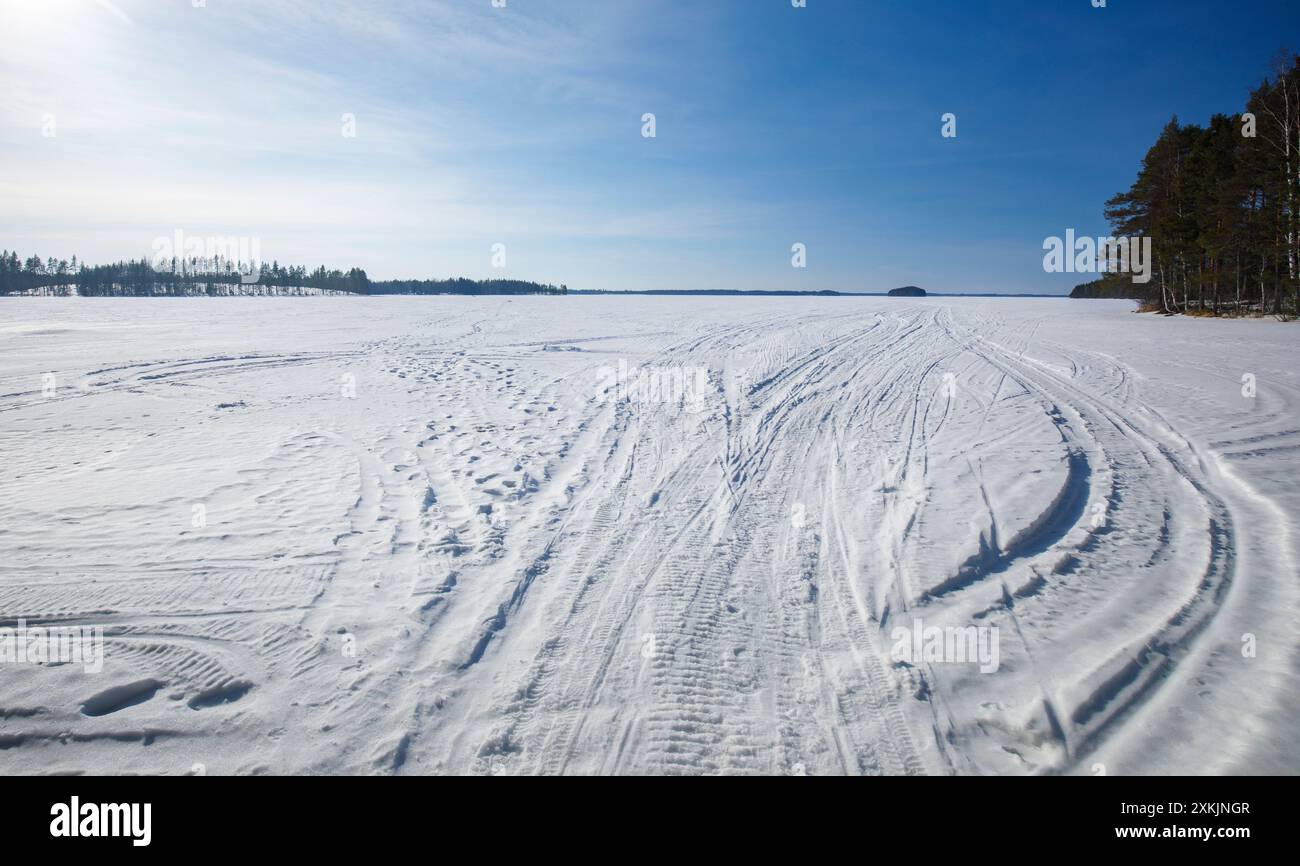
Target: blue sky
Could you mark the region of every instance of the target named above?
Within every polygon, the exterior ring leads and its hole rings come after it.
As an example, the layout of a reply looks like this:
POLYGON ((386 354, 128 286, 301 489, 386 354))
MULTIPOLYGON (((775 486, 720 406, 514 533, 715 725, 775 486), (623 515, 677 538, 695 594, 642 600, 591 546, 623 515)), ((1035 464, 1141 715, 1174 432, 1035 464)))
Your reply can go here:
POLYGON ((1292 0, 1111 0, 1100 10, 1088 0, 811 0, 800 10, 785 0, 512 0, 501 10, 486 0, 209 0, 199 9, 188 0, 0 0, 0 203, 0 247, 93 261, 152 256, 154 239, 174 234, 257 237, 266 260, 367 269, 373 278, 506 275, 590 289, 717 288, 876 291, 913 283, 938 291, 1066 292, 1080 277, 1042 272, 1042 243, 1050 235, 1102 233, 1102 202, 1130 183, 1143 153, 1170 115, 1202 123, 1215 111, 1237 112, 1280 48, 1300 49, 1300 4, 1292 0), (794 243, 807 246, 807 269, 790 267, 794 243), (957 115, 957 138, 939 135, 946 112, 957 115), (493 269, 492 245, 505 244, 507 270, 493 269), (643 138, 641 116, 657 117, 657 138, 643 138), (343 136, 343 114, 356 116, 356 137, 343 136))

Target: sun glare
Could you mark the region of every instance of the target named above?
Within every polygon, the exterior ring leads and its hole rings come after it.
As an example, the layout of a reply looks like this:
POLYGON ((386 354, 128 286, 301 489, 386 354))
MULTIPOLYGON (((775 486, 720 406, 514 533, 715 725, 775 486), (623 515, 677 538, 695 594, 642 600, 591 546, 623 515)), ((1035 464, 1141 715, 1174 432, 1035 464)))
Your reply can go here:
POLYGON ((126 20, 126 14, 119 5, 108 0, 0 0, 0 23, 7 32, 33 36, 56 33, 75 27, 79 20, 96 16, 113 15, 126 20))

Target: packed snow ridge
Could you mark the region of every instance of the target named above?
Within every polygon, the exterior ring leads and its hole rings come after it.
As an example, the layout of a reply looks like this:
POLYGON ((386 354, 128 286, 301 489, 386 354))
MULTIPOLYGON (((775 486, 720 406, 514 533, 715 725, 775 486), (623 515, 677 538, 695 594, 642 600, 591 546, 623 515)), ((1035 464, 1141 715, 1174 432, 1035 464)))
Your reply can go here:
POLYGON ((1172 320, 1133 314, 1131 302, 944 298, 389 298, 183 301, 27 298, 0 300, 0 478, 0 773, 760 774, 1110 774, 1300 772, 1296 518, 1300 497, 1299 331, 1285 323, 1172 320), (103 644, 99 665, 24 655, 22 645, 60 628, 103 644))

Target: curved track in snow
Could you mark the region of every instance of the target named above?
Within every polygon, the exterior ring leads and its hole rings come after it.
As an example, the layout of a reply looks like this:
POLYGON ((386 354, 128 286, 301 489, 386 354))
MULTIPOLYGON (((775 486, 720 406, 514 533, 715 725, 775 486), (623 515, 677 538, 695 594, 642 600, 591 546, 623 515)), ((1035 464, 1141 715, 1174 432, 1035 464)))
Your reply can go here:
POLYGON ((1128 315, 1122 305, 1055 302, 574 299, 395 300, 366 308, 359 333, 338 345, 338 312, 316 309, 281 333, 208 330, 203 354, 179 358, 148 333, 94 343, 52 398, 41 393, 41 353, 13 355, 0 375, 8 499, 0 508, 0 610, 5 621, 105 625, 108 663, 102 675, 23 667, 0 698, 0 767, 185 772, 196 762, 228 772, 831 774, 1225 772, 1300 764, 1286 715, 1295 680, 1296 563, 1286 490, 1300 472, 1300 396, 1283 362, 1296 340, 1260 322, 1244 341, 1237 323, 1183 323, 1128 315), (959 660, 898 657, 894 632, 939 627, 997 633, 996 671, 959 660), (1217 356, 1193 350, 1218 328, 1229 336, 1217 356), (1263 383, 1248 401, 1238 392, 1244 372, 1263 383), (1153 349, 1151 342, 1187 326, 1198 332, 1153 349), (192 504, 205 504, 207 525, 192 525, 192 504))

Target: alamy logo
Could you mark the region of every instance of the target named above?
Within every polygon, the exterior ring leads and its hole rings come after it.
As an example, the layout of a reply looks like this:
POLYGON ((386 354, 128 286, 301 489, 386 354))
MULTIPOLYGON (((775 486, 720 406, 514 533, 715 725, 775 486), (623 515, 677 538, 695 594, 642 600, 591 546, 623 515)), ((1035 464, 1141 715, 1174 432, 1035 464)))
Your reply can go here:
POLYGON ((73 626, 27 627, 25 619, 18 619, 16 628, 0 627, 0 664, 28 663, 33 664, 82 664, 86 673, 98 673, 102 671, 104 659, 103 653, 104 641, 102 626, 90 627, 73 626))
POLYGON ((677 366, 636 368, 629 366, 626 360, 619 359, 617 368, 603 367, 598 370, 597 399, 631 403, 635 405, 655 405, 680 406, 688 413, 699 413, 706 408, 706 395, 709 388, 708 370, 704 367, 677 366))
POLYGON ((241 283, 249 286, 260 282, 262 261, 260 238, 237 236, 187 237, 182 229, 176 229, 172 236, 161 236, 155 239, 152 246, 154 253, 151 263, 154 270, 162 272, 184 271, 189 263, 197 261, 210 270, 222 261, 230 263, 239 274, 241 283))
POLYGON ((1000 668, 1000 640, 998 628, 985 626, 947 627, 925 627, 922 620, 916 619, 911 628, 899 627, 892 630, 891 638, 895 643, 891 651, 891 658, 897 663, 917 664, 922 662, 934 664, 945 663, 957 664, 978 663, 981 674, 995 673, 1000 668))
POLYGON ((1044 270, 1049 273, 1133 273, 1133 283, 1144 284, 1152 279, 1153 242, 1151 237, 1077 237, 1074 229, 1068 229, 1064 239, 1053 235, 1044 240, 1044 270))
POLYGON ((96 837, 130 837, 134 847, 147 847, 151 841, 151 804, 132 804, 81 803, 79 797, 72 796, 69 803, 56 803, 51 808, 50 834, 55 838, 96 837))

